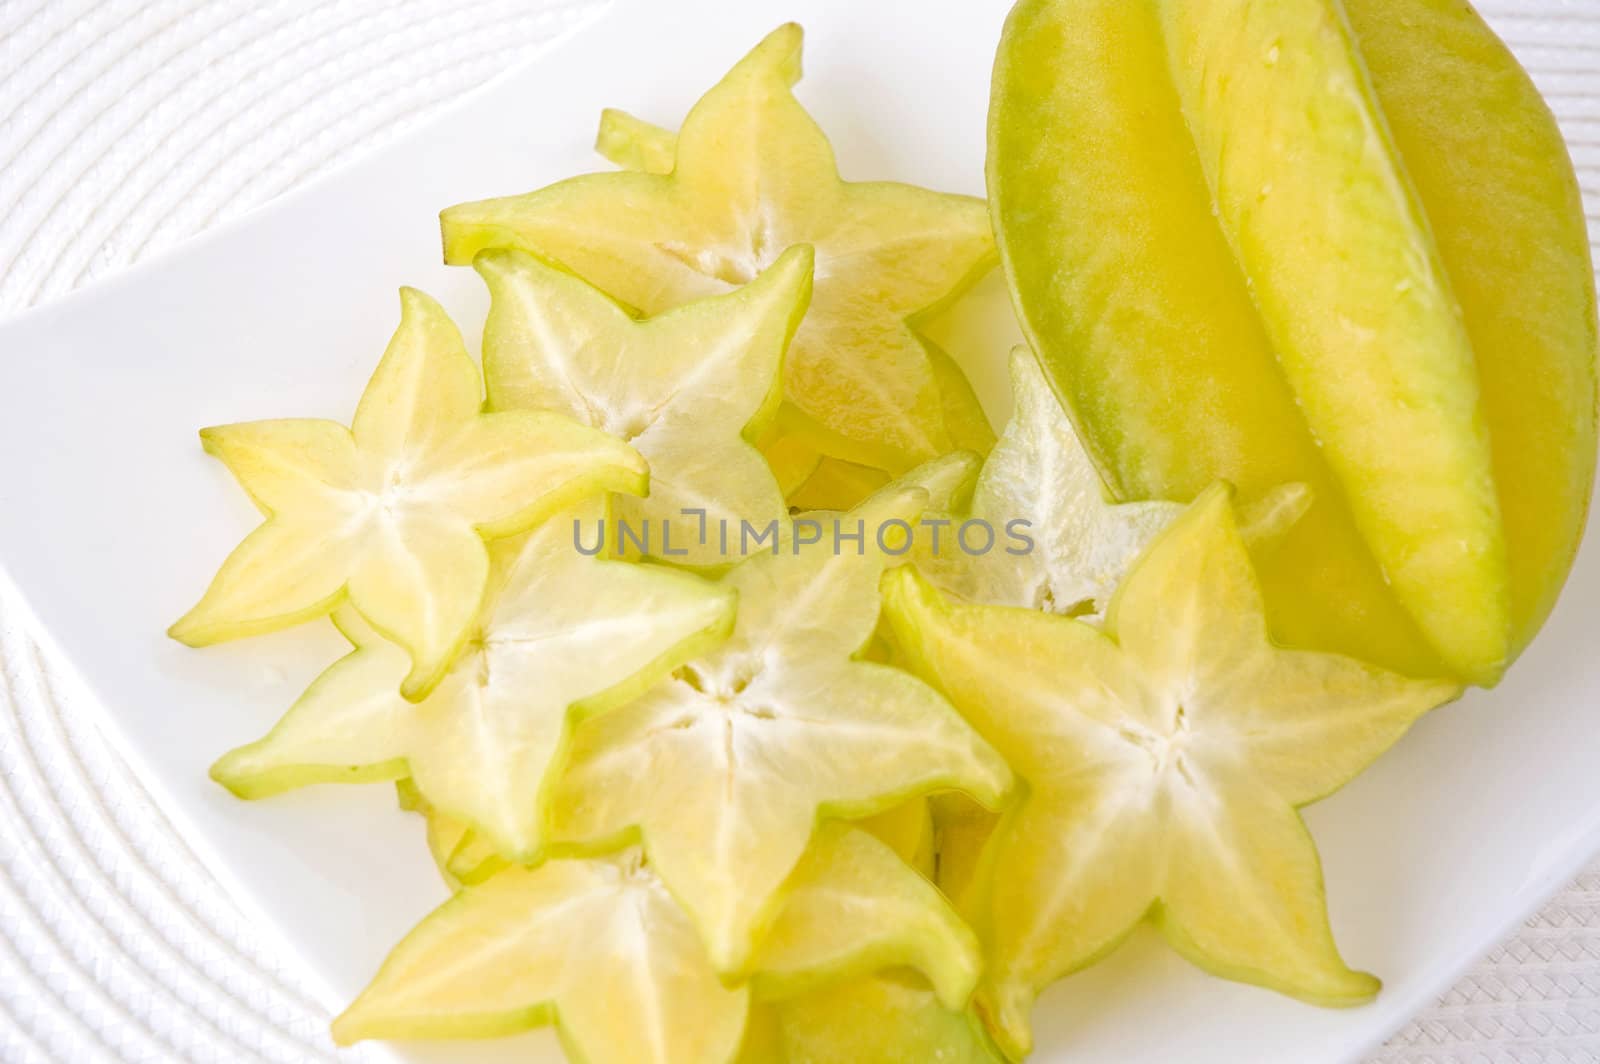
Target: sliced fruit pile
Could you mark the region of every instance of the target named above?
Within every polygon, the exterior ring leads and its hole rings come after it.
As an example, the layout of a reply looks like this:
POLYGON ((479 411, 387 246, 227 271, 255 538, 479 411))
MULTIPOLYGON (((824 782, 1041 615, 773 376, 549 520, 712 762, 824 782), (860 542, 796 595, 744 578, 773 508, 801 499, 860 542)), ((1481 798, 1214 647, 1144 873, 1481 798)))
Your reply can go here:
MULTIPOLYGON (((903 185, 842 182, 826 139, 795 98, 802 32, 785 25, 759 44, 669 132, 613 110, 601 118, 599 150, 622 168, 443 212, 446 258, 476 268, 492 294, 480 370, 442 308, 415 290, 351 424, 279 419, 201 433, 266 515, 171 635, 196 646, 329 618, 352 644, 266 736, 221 757, 212 776, 250 800, 310 784, 390 782, 416 815, 452 897, 402 941, 334 1028, 336 1039, 484 1037, 553 1024, 571 1058, 601 1064, 989 1064, 1031 1051, 1030 1012, 1041 989, 1103 957, 1145 919, 1201 968, 1324 1005, 1361 1003, 1379 982, 1347 966, 1332 940, 1317 853, 1297 810, 1343 786, 1465 680, 1491 681, 1549 608, 1593 457, 1592 420, 1538 441, 1561 460, 1527 485, 1515 422, 1554 380, 1593 386, 1566 291, 1539 304, 1534 351, 1551 378, 1489 403, 1500 311, 1458 314, 1448 284, 1490 285, 1443 232, 1437 248, 1402 168, 1443 134, 1405 64, 1426 48, 1352 3, 1353 30, 1317 20, 1336 0, 1295 0, 1270 27, 1229 5, 1023 0, 1008 28, 999 63, 990 180, 1010 278, 1032 345, 1010 355, 1015 413, 997 441, 960 367, 916 329, 998 261, 985 203, 903 185), (1206 71, 1242 63, 1262 83, 1286 64, 1273 132, 1306 151, 1228 140, 1242 102, 1206 71), (1318 106, 1368 139, 1322 143, 1293 118, 1318 106), (1350 50, 1349 32, 1374 50, 1375 98, 1350 50), (1300 224, 1293 209, 1320 195, 1333 205, 1300 224), (1172 140, 1191 171, 1164 179, 1172 140), (1296 168, 1270 203, 1276 159, 1296 168), (1402 113, 1387 140, 1378 102, 1402 113), (1529 521, 1536 490, 1554 524, 1529 521)), ((1502 69, 1472 23, 1406 0, 1438 20, 1442 43, 1502 69)), ((1482 188, 1447 188, 1423 158, 1419 197, 1446 223, 1482 188)), ((1505 167, 1473 175, 1487 187, 1549 180, 1505 167)), ((1510 109, 1532 107, 1518 81, 1502 89, 1510 109)), ((1524 129, 1535 158, 1550 147, 1539 128, 1524 129)))
POLYGON ((951 359, 908 324, 956 299, 996 264, 995 243, 984 201, 893 183, 842 182, 828 140, 790 91, 800 77, 802 31, 790 24, 768 36, 693 107, 677 135, 610 111, 601 123, 599 149, 628 172, 583 175, 528 194, 454 206, 441 214, 446 260, 467 265, 485 248, 519 248, 557 263, 643 314, 655 314, 747 283, 796 243, 816 248, 815 295, 787 355, 783 376, 783 403, 773 432, 759 435, 766 449, 780 451, 785 478, 822 477, 815 488, 877 480, 958 448, 982 448, 993 437, 968 383, 951 359))

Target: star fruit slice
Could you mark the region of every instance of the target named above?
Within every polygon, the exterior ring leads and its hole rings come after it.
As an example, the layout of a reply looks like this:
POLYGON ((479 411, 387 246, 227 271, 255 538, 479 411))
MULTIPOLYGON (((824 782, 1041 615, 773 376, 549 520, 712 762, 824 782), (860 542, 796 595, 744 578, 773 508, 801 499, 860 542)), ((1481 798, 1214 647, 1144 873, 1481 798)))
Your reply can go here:
POLYGON ((945 424, 955 447, 987 456, 996 442, 996 434, 976 392, 957 359, 933 340, 923 337, 923 343, 929 354, 935 375, 940 383, 940 392, 945 424))
POLYGON ((601 156, 624 170, 670 176, 677 164, 677 133, 649 122, 620 109, 606 108, 602 112, 594 148, 601 156))
POLYGON ((889 846, 901 859, 930 879, 935 875, 935 824, 928 799, 920 796, 870 817, 855 822, 858 826, 889 846))
POLYGON ((415 813, 423 818, 425 826, 425 841, 441 878, 452 893, 465 884, 449 870, 449 859, 471 832, 468 825, 433 808, 408 776, 395 780, 398 803, 402 810, 415 813))
MULTIPOLYGON (((967 521, 977 522, 970 531, 954 521, 938 554, 917 559, 938 585, 979 603, 1025 607, 1072 616, 1097 617, 1105 609, 1124 573, 1151 541, 1184 511, 1183 504, 1165 501, 1113 503, 1063 407, 1048 384, 1032 351, 1021 345, 1011 353, 1010 370, 1014 401, 1014 415, 978 476, 967 521)), ((1302 484, 1277 487, 1245 510, 1245 540, 1268 549, 1310 508, 1310 491, 1302 484)))
MULTIPOLYGON (((908 863, 931 876, 931 824, 925 801, 919 797, 857 821, 858 825, 886 843, 908 863)), ((919 488, 928 493, 930 507, 947 508, 968 493, 976 471, 976 462, 970 457, 957 455, 922 468, 917 475, 905 479, 904 486, 919 488)), ((499 871, 507 863, 498 851, 469 827, 463 835, 452 835, 453 848, 446 856, 446 878, 469 884, 480 882, 499 871)), ((887 661, 885 656, 871 656, 877 645, 871 641, 857 656, 862 660, 887 661)), ((793 531, 780 545, 783 550, 793 550, 793 531)), ((880 622, 874 638, 881 636, 884 627, 880 622)), ((983 809, 975 801, 965 799, 975 809, 983 809)), ((812 515, 815 520, 824 520, 826 515, 812 515)))
POLYGON ((762 446, 762 452, 786 500, 810 478, 821 462, 822 455, 797 435, 784 433, 780 431, 762 446))
POLYGON ((800 74, 801 28, 791 23, 768 36, 695 105, 682 126, 671 173, 617 172, 580 176, 522 196, 457 205, 441 215, 446 260, 465 264, 486 247, 514 247, 546 256, 647 315, 747 283, 792 245, 806 242, 816 248, 815 295, 785 362, 784 391, 794 425, 823 453, 899 472, 953 449, 935 366, 907 321, 944 305, 992 268, 996 255, 983 201, 894 183, 848 183, 840 180, 831 146, 790 90, 800 74))
POLYGON ((639 321, 586 282, 518 250, 493 250, 480 253, 473 263, 488 284, 493 300, 484 335, 484 367, 490 405, 493 410, 551 410, 628 441, 650 465, 650 492, 645 498, 617 498, 611 520, 634 530, 645 553, 692 566, 723 565, 730 560, 709 530, 749 522, 759 526, 785 513, 784 501, 770 468, 752 442, 764 436, 779 405, 783 355, 809 303, 813 254, 809 247, 796 246, 743 288, 639 321))
POLYGON ((740 595, 735 629, 727 643, 687 664, 635 702, 584 724, 575 733, 572 756, 552 808, 555 832, 577 844, 601 844, 639 834, 653 864, 699 928, 719 973, 743 973, 781 898, 780 887, 799 859, 819 817, 870 817, 922 793, 950 789, 965 791, 989 807, 1006 798, 1011 776, 1005 765, 931 688, 904 671, 856 658, 875 632, 880 608, 874 589, 883 571, 896 561, 878 548, 876 530, 915 520, 935 493, 947 496, 952 484, 969 478, 976 458, 954 454, 889 487, 837 521, 846 535, 864 529, 859 555, 853 541, 835 548, 831 519, 813 544, 796 523, 773 554, 756 555, 729 572, 720 582, 740 595))
MULTIPOLYGON (((927 799, 917 797, 883 812, 853 822, 856 826, 881 841, 906 863, 931 880, 935 877, 935 825, 927 799)), ((506 860, 480 835, 465 825, 434 823, 440 817, 436 814, 430 820, 429 839, 435 840, 434 851, 446 880, 456 885, 481 882, 504 867, 506 860)), ((964 796, 953 795, 991 817, 996 816, 964 796)))
MULTIPOLYGON (((625 169, 658 174, 670 174, 676 164, 677 134, 617 109, 606 109, 602 114, 596 147, 602 156, 625 169)), ((926 349, 939 384, 945 423, 955 447, 986 455, 995 442, 995 434, 969 381, 956 360, 929 338, 918 333, 918 338, 926 349)))
MULTIPOLYGON (((881 813, 850 822, 887 846, 904 862, 930 880, 935 876, 935 827, 927 799, 918 797, 881 813)), ((453 822, 435 822, 445 820, 441 814, 430 814, 429 839, 436 842, 434 852, 446 881, 456 885, 482 882, 505 867, 506 860, 468 826, 453 822)), ((970 799, 952 794, 989 816, 995 816, 970 799)))
MULTIPOLYGON (((944 425, 953 447, 987 454, 995 442, 995 434, 971 384, 957 361, 934 341, 916 331, 915 336, 922 344, 937 382, 944 425)), ((602 115, 595 148, 606 158, 624 169, 670 175, 675 165, 678 135, 619 110, 607 109, 602 115)), ((824 495, 814 486, 811 493, 815 504, 801 508, 848 509, 866 496, 848 494, 824 495)))
POLYGON ((502 857, 468 824, 433 807, 407 776, 395 781, 401 808, 424 817, 426 843, 442 879, 452 892, 464 886, 480 883, 507 867, 509 863, 502 857))
MULTIPOLYGON (((821 454, 806 442, 803 433, 779 433, 762 449, 791 509, 849 510, 887 483, 891 476, 880 470, 821 454)), ((954 360, 930 341, 927 345, 940 379, 947 427, 957 448, 987 455, 997 440, 971 386, 954 360)))
POLYGON ((750 1023, 761 1026, 754 1038, 749 1036, 739 1064, 1003 1064, 1005 1059, 984 1031, 982 1021, 970 1011, 947 1008, 917 974, 898 970, 834 984, 776 1005, 759 1006, 750 1023))
POLYGON ((838 459, 824 456, 810 477, 789 496, 788 500, 792 508, 803 511, 818 510, 849 510, 886 486, 891 478, 883 471, 838 459))
MULTIPOLYGON (((1021 345, 1012 352, 1010 364, 1014 415, 977 479, 968 516, 995 530, 997 546, 984 554, 967 554, 956 547, 917 556, 917 563, 936 585, 980 604, 1025 607, 1098 622, 1124 574, 1150 542, 1185 510, 1184 505, 1163 501, 1119 503, 1110 500, 1068 416, 1050 388, 1031 349, 1021 345)), ((939 796, 935 813, 936 882, 958 902, 975 875, 998 816, 957 795, 939 796)), ((1310 490, 1300 483, 1280 486, 1240 511, 1241 533, 1256 559, 1271 553, 1310 507, 1310 490)))
POLYGON ((525 412, 483 413, 483 383, 458 331, 438 303, 409 287, 401 292, 402 320, 357 409, 351 429, 331 421, 303 419, 262 421, 207 429, 201 434, 206 450, 223 461, 268 518, 230 555, 201 601, 170 629, 170 636, 194 647, 273 631, 329 614, 345 601, 403 651, 408 662, 401 687, 406 698, 421 699, 442 677, 471 630, 490 574, 487 540, 519 533, 575 499, 609 490, 643 494, 648 474, 640 456, 620 440, 557 415, 525 412))
POLYGON ((930 811, 934 829, 935 883, 963 911, 967 890, 979 877, 982 854, 1002 815, 985 809, 960 794, 939 795, 930 800, 930 811))
POLYGON ((592 523, 604 510, 603 500, 590 500, 581 508, 547 520, 519 543, 496 552, 491 598, 469 644, 440 683, 421 703, 412 704, 398 693, 408 665, 403 651, 341 614, 356 650, 321 676, 266 738, 224 755, 211 774, 240 797, 257 798, 311 783, 365 781, 407 775, 430 806, 473 828, 478 841, 510 859, 534 860, 544 844, 544 800, 576 722, 626 702, 725 637, 733 625, 735 594, 695 575, 652 565, 592 558, 574 549, 580 523, 592 523))
MULTIPOLYGON (((853 822, 856 826, 881 841, 906 863, 931 880, 935 877, 935 827, 927 799, 918 797, 880 813, 853 822)), ((430 819, 429 839, 436 840, 435 853, 446 881, 456 885, 482 882, 505 866, 506 860, 487 842, 467 825, 435 824, 437 815, 430 819)), ((975 802, 960 796, 974 809, 994 817, 975 802)))
POLYGON ((533 869, 511 867, 479 886, 467 887, 422 922, 392 953, 366 991, 334 1024, 335 1039, 344 1044, 368 1038, 486 1037, 554 1024, 573 1057, 594 1064, 712 1064, 733 1059, 739 1049, 752 997, 778 997, 861 976, 886 965, 915 967, 956 1008, 969 997, 982 967, 976 939, 933 887, 860 830, 826 825, 793 873, 786 904, 756 960, 761 971, 748 986, 729 987, 719 979, 692 924, 638 848, 600 857, 551 860, 533 869))
POLYGON ((751 966, 753 994, 760 1001, 784 1001, 891 968, 915 971, 941 1006, 956 1011, 965 1008, 981 976, 982 958, 977 937, 930 881, 909 867, 889 846, 868 832, 842 821, 821 823, 786 884, 780 914, 756 950, 751 966))
MULTIPOLYGON (((793 510, 848 510, 859 505, 892 479, 883 470, 819 453, 806 476, 784 495, 793 510)), ((987 455, 995 443, 995 435, 973 389, 955 361, 930 341, 927 350, 934 359, 934 369, 946 386, 942 392, 947 425, 958 449, 987 455)))
POLYGON ((1331 1006, 1362 1002, 1378 991, 1378 980, 1344 965, 1330 931, 1317 851, 1296 810, 1337 790, 1398 739, 1421 714, 1460 693, 1454 683, 1409 679, 1343 656, 1278 648, 1267 637, 1261 593, 1236 522, 1228 488, 1211 488, 1148 549, 1115 596, 1103 629, 1033 610, 971 605, 947 598, 909 568, 886 577, 886 612, 917 671, 942 689, 1028 783, 1027 797, 1007 814, 987 850, 967 908, 986 944, 989 969, 978 1001, 1008 1054, 1021 1057, 1032 1043, 1027 1014, 1040 988, 1102 957, 1148 915, 1180 953, 1214 973, 1331 1006))

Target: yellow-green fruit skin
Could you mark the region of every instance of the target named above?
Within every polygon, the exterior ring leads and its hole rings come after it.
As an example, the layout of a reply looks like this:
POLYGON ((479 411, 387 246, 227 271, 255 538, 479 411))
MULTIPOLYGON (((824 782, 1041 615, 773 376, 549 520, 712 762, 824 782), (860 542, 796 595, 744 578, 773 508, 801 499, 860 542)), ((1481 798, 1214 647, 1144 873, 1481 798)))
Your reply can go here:
POLYGON ((1512 653, 1522 650, 1548 616, 1570 569, 1590 502, 1596 458, 1595 280, 1580 188, 1557 124, 1526 72, 1465 0, 1346 0, 1344 5, 1394 140, 1428 217, 1476 353, 1482 405, 1493 447, 1494 474, 1508 550, 1512 653))
POLYGON ((1292 644, 1338 650, 1414 673, 1447 671, 1490 684, 1541 621, 1563 580, 1581 529, 1595 454, 1593 284, 1572 169, 1552 120, 1521 70, 1469 9, 1439 0, 1367 0, 1347 13, 1335 0, 1023 0, 1010 17, 997 59, 990 131, 990 203, 1022 324, 1110 488, 1122 498, 1189 498, 1220 477, 1255 493, 1292 480, 1308 484, 1317 502, 1286 540, 1258 558, 1275 636, 1292 644), (1484 238, 1503 248, 1496 262, 1461 265, 1465 248, 1484 238), (1452 71, 1465 84, 1455 97, 1426 87, 1430 68, 1452 71), (1370 78, 1358 28, 1381 22, 1370 78), (1518 304, 1515 293, 1550 281, 1556 290, 1518 304), (1454 160, 1434 158, 1444 129, 1454 160), (1545 265, 1526 277, 1518 268, 1532 256, 1545 265), (1489 286, 1499 297, 1459 307, 1489 286))

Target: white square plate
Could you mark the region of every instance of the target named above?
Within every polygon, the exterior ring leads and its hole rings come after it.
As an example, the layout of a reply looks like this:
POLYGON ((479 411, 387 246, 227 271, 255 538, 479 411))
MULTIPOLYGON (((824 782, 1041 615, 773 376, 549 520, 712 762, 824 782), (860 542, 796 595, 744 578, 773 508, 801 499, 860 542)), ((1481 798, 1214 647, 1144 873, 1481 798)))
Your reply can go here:
MULTIPOLYGON (((439 266, 436 211, 456 201, 525 190, 600 165, 590 149, 600 108, 614 104, 674 124, 703 89, 779 21, 799 17, 809 28, 803 97, 835 139, 847 177, 901 179, 980 194, 989 68, 1007 0, 928 4, 926 0, 620 2, 597 24, 393 149, 136 270, 0 327, 0 559, 53 639, 90 682, 118 744, 214 870, 304 960, 335 1010, 360 989, 390 946, 443 897, 413 818, 397 814, 389 787, 321 788, 251 805, 231 798, 205 774, 218 753, 261 734, 342 647, 325 625, 196 653, 165 640, 162 630, 196 598, 225 553, 257 520, 254 510, 194 438, 200 426, 275 415, 347 417, 398 316, 397 286, 413 283, 443 298, 472 334, 485 310, 476 275, 439 266)), ((1348 960, 1388 981, 1375 1005, 1328 1012, 1200 975, 1146 936, 1044 996, 1038 1011, 1040 1061, 1334 1061, 1358 1057, 1447 987, 1458 972, 1572 874, 1600 843, 1600 744, 1596 743, 1600 658, 1590 644, 1600 621, 1600 552, 1587 549, 1548 631, 1497 692, 1476 694, 1427 720, 1373 771, 1307 817, 1325 856, 1334 924, 1348 960)), ((996 283, 949 328, 986 397, 1002 405, 1000 364, 1014 334, 996 283)), ((404 1060, 557 1060, 554 1039, 541 1034, 474 1048, 403 1047, 404 1060)))

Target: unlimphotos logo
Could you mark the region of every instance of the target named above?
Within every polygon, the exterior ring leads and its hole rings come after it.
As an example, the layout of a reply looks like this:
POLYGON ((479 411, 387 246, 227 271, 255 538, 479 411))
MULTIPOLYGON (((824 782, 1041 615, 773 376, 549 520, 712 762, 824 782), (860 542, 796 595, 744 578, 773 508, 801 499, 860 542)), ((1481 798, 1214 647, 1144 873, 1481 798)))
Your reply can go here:
POLYGON ((774 555, 787 551, 797 555, 806 550, 827 550, 836 555, 866 553, 869 544, 889 556, 903 556, 922 546, 935 558, 954 552, 978 557, 999 550, 1013 556, 1026 556, 1035 549, 1030 520, 1012 519, 999 528, 985 519, 954 520, 948 517, 925 517, 916 522, 890 518, 870 528, 864 519, 843 515, 826 518, 799 516, 786 523, 775 519, 761 525, 745 520, 711 519, 706 510, 693 508, 680 511, 684 522, 604 518, 589 522, 573 520, 573 546, 582 555, 596 556, 609 549, 619 554, 642 554, 661 558, 682 557, 689 553, 686 539, 694 538, 702 549, 714 544, 718 552, 729 557, 745 557, 766 551, 774 555))

